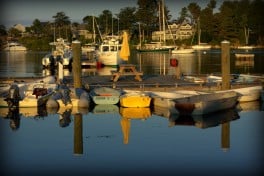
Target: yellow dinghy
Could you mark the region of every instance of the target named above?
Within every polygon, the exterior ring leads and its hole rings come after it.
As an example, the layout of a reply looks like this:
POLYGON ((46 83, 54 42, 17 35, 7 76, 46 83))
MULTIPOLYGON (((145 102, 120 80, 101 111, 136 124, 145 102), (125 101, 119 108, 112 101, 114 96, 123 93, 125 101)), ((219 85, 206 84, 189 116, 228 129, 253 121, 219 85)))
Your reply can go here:
POLYGON ((123 107, 149 107, 151 102, 151 97, 143 93, 127 93, 120 96, 120 105, 123 107))

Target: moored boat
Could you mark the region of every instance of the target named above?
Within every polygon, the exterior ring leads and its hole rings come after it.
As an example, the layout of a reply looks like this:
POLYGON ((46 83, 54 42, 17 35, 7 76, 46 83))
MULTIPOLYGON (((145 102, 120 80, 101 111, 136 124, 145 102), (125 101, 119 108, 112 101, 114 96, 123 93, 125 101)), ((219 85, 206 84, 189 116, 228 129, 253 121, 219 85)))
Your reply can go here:
POLYGON ((90 91, 90 96, 95 104, 117 104, 119 102, 119 98, 121 94, 122 93, 118 90, 112 88, 106 87, 97 87, 99 88, 95 88, 90 91))
POLYGON ((219 92, 223 92, 234 91, 238 93, 240 95, 238 99, 239 102, 246 102, 259 100, 261 98, 261 94, 262 86, 251 86, 249 87, 240 88, 221 91, 216 91, 219 92))
POLYGON ((99 46, 99 50, 97 52, 98 62, 106 66, 115 66, 119 65, 122 61, 119 54, 121 49, 121 45, 119 41, 119 37, 117 36, 106 36, 103 41, 103 43, 99 46))
POLYGON ((6 51, 27 51, 27 48, 19 43, 17 42, 8 42, 6 47, 3 49, 6 51))
POLYGON ((175 54, 188 54, 193 53, 196 51, 192 48, 176 48, 170 51, 172 52, 170 53, 175 54))
POLYGON ((208 50, 212 48, 212 46, 207 44, 200 44, 196 45, 193 45, 192 48, 196 50, 208 50))
POLYGON ((126 93, 120 96, 120 105, 123 107, 131 107, 129 108, 136 107, 149 107, 151 102, 151 97, 148 95, 144 93, 140 92, 134 92, 129 93, 126 93))
POLYGON ((24 83, 13 82, 10 86, 5 86, 5 88, 1 91, 0 103, 0 107, 35 107, 45 105, 46 100, 47 101, 48 97, 52 95, 56 87, 56 84, 54 84, 54 77, 49 76, 32 82, 24 83))
POLYGON ((196 95, 205 94, 202 92, 192 91, 186 90, 188 91, 182 90, 178 90, 180 91, 166 92, 151 92, 149 93, 152 98, 152 102, 155 107, 160 107, 167 108, 170 113, 177 113, 176 109, 175 108, 175 103, 174 99, 188 97, 196 95))
POLYGON ((56 66, 58 62, 61 62, 64 67, 70 67, 73 61, 73 55, 71 50, 68 44, 62 38, 58 38, 56 42, 49 43, 51 44, 49 45, 55 46, 55 50, 48 54, 42 58, 42 66, 45 68, 49 67, 53 67, 56 66))
POLYGON ((69 108, 76 107, 85 108, 89 107, 90 102, 89 93, 84 90, 80 88, 77 88, 72 90, 65 85, 59 85, 59 86, 55 93, 49 99, 46 104, 47 107, 50 108, 58 108, 56 107, 63 108, 69 108))
POLYGON ((175 104, 175 108, 178 114, 183 115, 200 115, 207 114, 223 110, 228 109, 235 107, 238 101, 239 96, 236 92, 232 91, 228 91, 228 92, 215 93, 196 95, 192 96, 183 98, 174 99, 175 104))

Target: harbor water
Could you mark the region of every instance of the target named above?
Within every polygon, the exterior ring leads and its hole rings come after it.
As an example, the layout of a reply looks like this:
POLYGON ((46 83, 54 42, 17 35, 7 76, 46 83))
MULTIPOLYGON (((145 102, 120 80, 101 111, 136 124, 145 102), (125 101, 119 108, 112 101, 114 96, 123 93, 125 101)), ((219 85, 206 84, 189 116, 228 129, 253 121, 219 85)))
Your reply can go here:
MULTIPOLYGON (((240 104, 234 109, 205 116, 191 117, 183 117, 168 114, 166 110, 155 107, 137 110, 144 113, 135 115, 135 109, 126 109, 126 114, 131 114, 131 117, 124 117, 123 110, 116 105, 103 106, 99 105, 82 110, 80 114, 74 114, 75 110, 61 109, 55 111, 44 108, 30 108, 10 109, 0 108, 1 165, 1 175, 89 175, 195 175, 199 174, 210 175, 224 175, 228 174, 243 175, 263 175, 263 165, 264 161, 263 148, 263 134, 264 110, 262 101, 256 101, 240 104)), ((186 75, 221 73, 221 55, 220 50, 208 50, 185 55, 173 55, 166 53, 140 53, 132 52, 129 62, 137 65, 137 69, 147 74, 168 75, 173 73, 169 59, 174 58, 178 59, 181 67, 181 71, 186 75)), ((13 53, 2 52, 0 63, 0 77, 32 77, 50 75, 49 70, 42 70, 41 59, 46 52, 13 53)), ((255 55, 253 61, 237 61, 232 50, 231 54, 231 73, 256 74, 260 75, 264 74, 264 50, 253 50, 255 55)), ((86 76, 101 75, 108 75, 113 68, 87 68, 82 70, 82 74, 86 76)), ((65 74, 72 75, 71 71, 65 68, 65 74)))

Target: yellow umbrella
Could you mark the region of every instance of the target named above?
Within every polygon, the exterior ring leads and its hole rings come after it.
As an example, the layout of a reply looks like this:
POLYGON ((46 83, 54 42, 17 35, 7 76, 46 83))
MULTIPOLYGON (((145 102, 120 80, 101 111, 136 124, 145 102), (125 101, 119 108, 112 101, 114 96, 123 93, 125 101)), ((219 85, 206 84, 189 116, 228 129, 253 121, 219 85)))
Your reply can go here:
POLYGON ((120 56, 123 60, 128 61, 128 59, 130 55, 130 51, 128 41, 128 36, 127 32, 124 32, 123 34, 123 38, 120 54, 120 56))

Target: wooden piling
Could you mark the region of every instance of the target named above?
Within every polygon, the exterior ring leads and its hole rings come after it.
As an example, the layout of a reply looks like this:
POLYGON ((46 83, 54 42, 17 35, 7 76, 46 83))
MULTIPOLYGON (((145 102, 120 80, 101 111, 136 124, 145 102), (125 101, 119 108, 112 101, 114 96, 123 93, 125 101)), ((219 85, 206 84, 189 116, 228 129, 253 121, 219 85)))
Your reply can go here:
POLYGON ((63 74, 63 65, 60 60, 58 63, 58 76, 57 83, 60 84, 63 79, 64 75, 63 74))
POLYGON ((72 64, 73 70, 73 76, 74 88, 80 88, 82 87, 81 72, 81 43, 77 40, 76 40, 72 42, 73 58, 73 66, 72 64))
POLYGON ((221 42, 221 60, 222 76, 222 90, 225 90, 230 89, 230 42, 226 40, 221 42))

